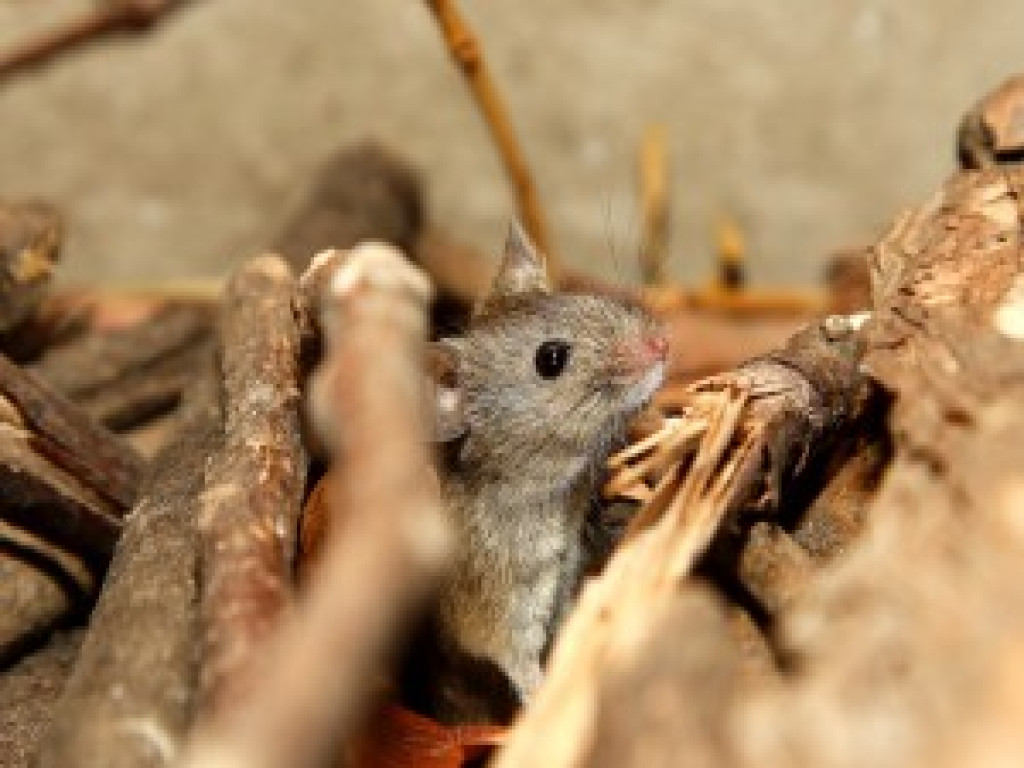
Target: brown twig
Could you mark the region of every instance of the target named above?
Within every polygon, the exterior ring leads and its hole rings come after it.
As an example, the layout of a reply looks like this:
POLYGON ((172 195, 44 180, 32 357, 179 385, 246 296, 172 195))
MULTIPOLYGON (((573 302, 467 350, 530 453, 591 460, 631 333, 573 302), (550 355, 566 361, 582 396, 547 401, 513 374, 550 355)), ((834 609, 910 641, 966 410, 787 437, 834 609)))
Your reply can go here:
POLYGON ((135 500, 143 466, 141 458, 119 439, 95 423, 83 412, 35 376, 15 365, 4 356, 0 354, 0 394, 16 411, 30 433, 33 450, 74 476, 101 498, 108 500, 115 510, 128 510, 135 500))
POLYGON ((648 285, 663 284, 667 278, 666 262, 668 251, 669 225, 669 176, 665 130, 663 125, 651 125, 645 130, 639 153, 639 173, 643 227, 643 239, 640 250, 641 271, 644 283, 648 285))
POLYGON ((202 707, 214 709, 239 699, 258 676, 261 644, 291 601, 292 565, 308 460, 300 435, 299 390, 299 334, 294 313, 298 290, 286 264, 279 257, 266 256, 250 260, 233 276, 226 288, 219 326, 225 426, 224 442, 207 467, 198 520, 201 548, 202 604, 204 651, 200 680, 202 707))
POLYGON ((554 281, 560 276, 559 264, 553 251, 543 210, 540 204, 531 173, 522 152, 506 110, 486 65, 480 44, 458 11, 454 0, 426 0, 440 27, 450 53, 466 79, 494 139, 516 194, 519 212, 526 230, 545 256, 549 275, 554 281))
POLYGON ((194 379, 195 374, 209 350, 213 331, 212 312, 203 304, 173 303, 155 312, 153 316, 127 327, 108 330, 96 330, 47 351, 30 369, 79 406, 95 420, 110 429, 121 431, 130 429, 176 408, 194 379))
POLYGON ((324 303, 327 356, 312 389, 325 442, 340 450, 327 490, 333 521, 319 565, 312 569, 305 594, 268 645, 264 670, 247 700, 200 725, 180 765, 193 767, 229 764, 255 768, 316 767, 336 764, 339 742, 348 742, 357 733, 379 688, 381 674, 395 649, 400 631, 437 581, 450 545, 435 484, 430 482, 422 393, 418 385, 429 290, 427 279, 394 250, 379 244, 355 249, 330 280, 331 298, 324 303))
MULTIPOLYGON (((143 469, 142 459, 118 438, 90 421, 87 416, 30 374, 0 355, 0 515, 11 525, 56 549, 44 551, 33 548, 37 555, 75 582, 79 581, 62 558, 49 556, 60 551, 76 562, 80 560, 97 573, 105 568, 121 530, 121 518, 135 500, 143 469)), ((92 594, 92 585, 86 585, 85 593, 92 594)))
POLYGON ((36 37, 0 53, 0 77, 40 64, 53 57, 83 43, 110 34, 141 31, 147 29, 176 7, 184 4, 188 0, 114 0, 69 21, 36 37))
POLYGON ((90 594, 95 592, 95 582, 88 568, 71 556, 55 548, 47 542, 0 520, 0 669, 4 668, 37 642, 71 611, 77 600, 83 593, 90 594), (69 580, 62 577, 62 572, 79 572, 85 589, 69 588, 69 580), (54 569, 49 565, 55 560, 61 561, 63 568, 54 569))
POLYGON ((746 284, 745 263, 746 249, 743 234, 735 220, 724 215, 716 224, 715 233, 717 264, 717 272, 713 289, 728 294, 733 294, 742 290, 746 284))

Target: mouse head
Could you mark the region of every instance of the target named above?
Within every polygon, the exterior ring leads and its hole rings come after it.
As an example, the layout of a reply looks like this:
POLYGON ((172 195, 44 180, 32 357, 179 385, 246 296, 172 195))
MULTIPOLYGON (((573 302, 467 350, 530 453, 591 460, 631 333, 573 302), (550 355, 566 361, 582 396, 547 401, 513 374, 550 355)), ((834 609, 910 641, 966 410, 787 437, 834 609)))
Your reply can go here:
POLYGON ((478 308, 466 336, 431 344, 429 358, 434 380, 436 437, 442 442, 465 436, 468 453, 480 459, 499 459, 513 472, 531 461, 565 463, 580 468, 599 460, 622 435, 627 418, 647 401, 662 382, 669 345, 663 332, 643 310, 601 296, 551 293, 542 260, 519 226, 512 224, 504 255, 490 291, 478 308))

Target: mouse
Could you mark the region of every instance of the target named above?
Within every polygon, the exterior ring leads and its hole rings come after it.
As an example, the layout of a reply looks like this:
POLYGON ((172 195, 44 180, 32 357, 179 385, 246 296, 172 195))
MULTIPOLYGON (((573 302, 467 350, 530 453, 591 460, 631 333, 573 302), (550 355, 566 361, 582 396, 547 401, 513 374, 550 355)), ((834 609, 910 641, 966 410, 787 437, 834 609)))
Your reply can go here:
POLYGON ((541 684, 544 655, 590 561, 584 528, 597 499, 607 457, 624 442, 629 419, 648 402, 663 381, 669 353, 667 332, 641 307, 618 298, 552 291, 543 257, 517 222, 512 223, 491 289, 478 304, 463 335, 432 341, 427 352, 429 388, 443 509, 457 533, 456 555, 430 623, 431 650, 419 662, 429 666, 428 683, 417 695, 419 708, 444 723, 508 722, 541 684))

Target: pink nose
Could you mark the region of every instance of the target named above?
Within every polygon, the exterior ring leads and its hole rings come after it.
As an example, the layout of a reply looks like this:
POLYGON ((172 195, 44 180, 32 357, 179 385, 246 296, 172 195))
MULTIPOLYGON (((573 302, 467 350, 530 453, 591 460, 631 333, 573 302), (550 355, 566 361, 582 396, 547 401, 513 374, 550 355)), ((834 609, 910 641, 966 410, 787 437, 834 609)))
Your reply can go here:
POLYGON ((650 336, 645 339, 645 345, 654 359, 662 361, 667 359, 669 351, 669 340, 664 336, 659 334, 650 336))

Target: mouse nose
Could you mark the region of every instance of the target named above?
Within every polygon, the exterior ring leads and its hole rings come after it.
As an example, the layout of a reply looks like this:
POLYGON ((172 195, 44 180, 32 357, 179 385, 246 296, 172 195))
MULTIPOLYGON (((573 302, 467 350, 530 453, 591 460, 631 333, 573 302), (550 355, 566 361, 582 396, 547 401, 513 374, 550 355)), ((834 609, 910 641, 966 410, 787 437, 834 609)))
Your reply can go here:
POLYGON ((657 361, 663 361, 667 360, 669 351, 669 340, 664 334, 656 333, 648 336, 645 340, 645 345, 652 358, 657 361))

